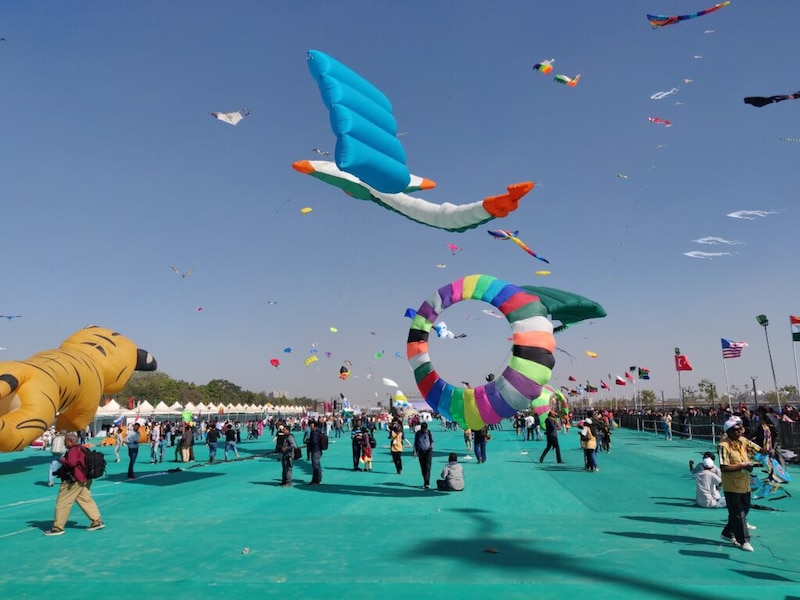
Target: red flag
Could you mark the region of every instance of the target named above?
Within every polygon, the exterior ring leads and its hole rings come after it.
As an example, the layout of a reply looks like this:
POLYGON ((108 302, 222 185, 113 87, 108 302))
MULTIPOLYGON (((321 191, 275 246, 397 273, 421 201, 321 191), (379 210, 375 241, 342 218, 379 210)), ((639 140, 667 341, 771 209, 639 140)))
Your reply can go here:
POLYGON ((616 376, 615 379, 615 383, 618 385, 624 386, 627 384, 626 383, 625 379, 619 376, 616 376))
POLYGON ((134 397, 132 396, 129 397, 128 405, 128 409, 131 410, 134 408, 134 397))
POLYGON ((625 377, 630 381, 633 383, 634 382, 634 378, 632 376, 629 372, 625 372, 625 377))
POLYGON ((603 389, 610 390, 610 387, 602 380, 600 381, 601 385, 602 390, 603 389))
POLYGON ((568 378, 569 381, 577 381, 575 377, 574 379, 574 376, 570 375, 568 378))
POLYGON ((676 371, 689 371, 693 370, 692 366, 685 355, 680 354, 675 356, 675 361, 676 371))

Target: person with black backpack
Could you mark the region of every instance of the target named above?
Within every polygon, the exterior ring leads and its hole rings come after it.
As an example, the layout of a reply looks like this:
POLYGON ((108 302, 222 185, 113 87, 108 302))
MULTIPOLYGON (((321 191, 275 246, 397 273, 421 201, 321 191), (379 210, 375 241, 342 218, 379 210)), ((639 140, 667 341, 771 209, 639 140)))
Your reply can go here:
POLYGON ((73 505, 77 502, 80 509, 84 512, 91 522, 87 530, 93 531, 105 528, 97 505, 91 495, 91 486, 92 480, 87 477, 86 454, 84 448, 78 444, 78 435, 73 432, 65 435, 66 454, 60 459, 62 465, 57 474, 62 479, 56 501, 55 514, 52 527, 43 534, 47 536, 57 536, 65 533, 65 526, 73 505))

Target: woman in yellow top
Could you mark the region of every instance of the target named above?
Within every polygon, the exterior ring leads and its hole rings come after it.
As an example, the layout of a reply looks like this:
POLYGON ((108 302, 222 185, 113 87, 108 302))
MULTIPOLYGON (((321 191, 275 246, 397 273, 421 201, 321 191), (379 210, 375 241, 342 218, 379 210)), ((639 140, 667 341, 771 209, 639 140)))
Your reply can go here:
POLYGON ((761 449, 758 445, 743 437, 744 429, 741 417, 733 416, 723 424, 725 434, 721 439, 718 446, 722 484, 728 512, 728 521, 721 534, 721 538, 746 551, 752 552, 753 548, 750 542, 749 530, 756 530, 755 526, 748 524, 746 519, 750 509, 751 498, 750 475, 754 465, 750 458, 761 449))
POLYGON ((594 472, 599 470, 596 462, 597 440, 592 428, 593 422, 591 418, 586 418, 584 421, 584 425, 580 432, 581 445, 584 450, 586 470, 594 472))
POLYGON ((391 425, 389 439, 391 440, 390 447, 393 461, 398 475, 402 473, 402 458, 403 446, 404 442, 408 447, 412 447, 411 443, 405 438, 402 422, 396 419, 391 425))

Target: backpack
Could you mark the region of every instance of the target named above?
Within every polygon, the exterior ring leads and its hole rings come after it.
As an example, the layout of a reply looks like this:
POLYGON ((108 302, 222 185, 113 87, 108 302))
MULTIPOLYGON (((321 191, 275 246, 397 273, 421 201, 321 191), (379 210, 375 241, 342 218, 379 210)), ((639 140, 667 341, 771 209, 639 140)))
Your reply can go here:
POLYGON ((321 433, 319 443, 320 450, 323 451, 328 450, 329 444, 329 438, 327 434, 325 433, 321 433))
POLYGON ((85 463, 85 475, 88 480, 92 480, 100 477, 105 474, 106 466, 106 460, 103 453, 83 447, 85 463))

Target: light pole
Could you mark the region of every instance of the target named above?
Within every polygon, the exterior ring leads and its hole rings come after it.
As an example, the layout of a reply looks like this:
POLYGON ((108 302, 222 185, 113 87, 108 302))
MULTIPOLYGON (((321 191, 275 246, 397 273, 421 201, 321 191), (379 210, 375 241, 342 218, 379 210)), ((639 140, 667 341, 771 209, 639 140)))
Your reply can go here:
POLYGON ((781 410, 780 396, 778 393, 778 389, 771 352, 767 330, 769 323, 767 316, 763 314, 756 316, 757 322, 764 327, 765 334, 772 374, 775 392, 778 404, 778 409, 781 410))
POLYGON ((755 409, 757 410, 759 405, 758 404, 758 399, 757 395, 756 384, 755 382, 757 378, 756 376, 752 376, 751 378, 753 386, 753 391, 755 403, 755 409))

